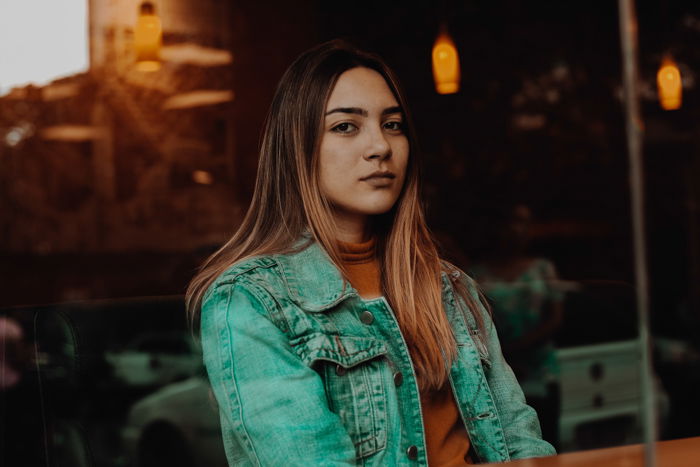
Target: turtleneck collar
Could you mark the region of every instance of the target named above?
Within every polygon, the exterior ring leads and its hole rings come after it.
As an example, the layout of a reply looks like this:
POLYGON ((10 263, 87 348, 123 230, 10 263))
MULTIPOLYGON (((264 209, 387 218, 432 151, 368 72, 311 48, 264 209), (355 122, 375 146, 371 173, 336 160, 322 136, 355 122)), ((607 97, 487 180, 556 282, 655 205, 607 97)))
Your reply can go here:
POLYGON ((371 237, 368 241, 359 243, 353 243, 338 241, 342 261, 347 264, 361 264, 370 262, 375 258, 376 242, 375 238, 371 237))

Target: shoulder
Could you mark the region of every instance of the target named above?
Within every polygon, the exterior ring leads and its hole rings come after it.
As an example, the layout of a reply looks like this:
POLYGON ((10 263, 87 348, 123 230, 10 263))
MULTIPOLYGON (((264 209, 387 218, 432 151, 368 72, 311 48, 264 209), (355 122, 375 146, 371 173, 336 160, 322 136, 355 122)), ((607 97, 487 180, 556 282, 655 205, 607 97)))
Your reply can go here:
POLYGON ((478 290, 479 290, 477 282, 468 274, 458 267, 448 261, 440 259, 442 272, 453 284, 459 283, 465 287, 472 294, 478 294, 478 290))
POLYGON ((477 282, 468 274, 458 267, 447 261, 441 259, 443 281, 443 285, 451 288, 455 294, 461 297, 472 314, 490 314, 490 308, 486 299, 477 282))
POLYGON ((279 271, 279 263, 274 255, 263 255, 246 258, 235 263, 218 276, 205 292, 202 303, 205 304, 223 296, 229 297, 232 293, 240 293, 249 295, 261 301, 261 295, 278 295, 285 292, 279 271))
POLYGON ((219 334, 225 328, 235 329, 247 333, 254 329, 262 329, 269 321, 284 333, 288 328, 287 321, 283 317, 282 309, 286 308, 289 301, 289 293, 281 272, 277 255, 262 255, 244 259, 235 263, 219 275, 209 287, 203 297, 201 307, 201 332, 203 340, 219 334))
POLYGON ((278 263, 273 255, 256 256, 249 257, 237 262, 232 265, 219 275, 210 288, 216 288, 232 284, 243 278, 254 278, 274 274, 274 270, 278 265, 278 263))
POLYGON ((466 273, 458 267, 445 260, 441 260, 443 283, 449 281, 449 285, 452 289, 458 308, 462 312, 467 325, 472 336, 472 340, 482 358, 487 359, 489 354, 488 345, 490 340, 489 336, 493 327, 490 309, 486 300, 475 281, 466 273))

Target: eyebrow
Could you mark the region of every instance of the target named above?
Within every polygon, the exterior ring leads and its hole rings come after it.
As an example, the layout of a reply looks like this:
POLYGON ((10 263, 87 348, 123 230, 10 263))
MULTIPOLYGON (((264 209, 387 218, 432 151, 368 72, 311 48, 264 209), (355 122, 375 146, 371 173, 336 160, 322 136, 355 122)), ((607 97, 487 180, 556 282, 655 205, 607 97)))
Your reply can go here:
MULTIPOLYGON (((355 114, 360 115, 365 117, 369 116, 367 110, 361 108, 355 107, 339 107, 333 109, 325 113, 326 117, 327 116, 333 113, 342 113, 355 114)), ((384 109, 381 114, 383 116, 398 113, 402 113, 401 106, 393 106, 384 109)))

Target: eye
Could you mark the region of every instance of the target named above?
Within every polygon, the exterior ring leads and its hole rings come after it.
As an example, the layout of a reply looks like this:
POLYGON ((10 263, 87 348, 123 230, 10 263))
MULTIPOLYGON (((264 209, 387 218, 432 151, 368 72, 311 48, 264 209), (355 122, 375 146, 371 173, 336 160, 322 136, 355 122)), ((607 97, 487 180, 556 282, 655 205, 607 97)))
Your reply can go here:
POLYGON ((349 122, 343 122, 338 124, 331 128, 331 131, 334 132, 344 134, 349 134, 357 130, 357 126, 349 122))
POLYGON ((403 131, 403 122, 401 121, 389 121, 384 124, 384 128, 387 130, 398 133, 402 133, 403 131))

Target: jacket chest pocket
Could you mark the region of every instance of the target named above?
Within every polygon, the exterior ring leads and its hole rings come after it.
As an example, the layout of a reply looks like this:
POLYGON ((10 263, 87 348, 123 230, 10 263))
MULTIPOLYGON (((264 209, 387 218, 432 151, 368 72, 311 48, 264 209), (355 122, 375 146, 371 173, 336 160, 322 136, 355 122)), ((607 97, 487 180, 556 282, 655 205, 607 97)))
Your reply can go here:
POLYGON ((298 355, 323 377, 329 408, 340 417, 354 444, 358 459, 368 456, 384 448, 386 444, 387 411, 386 374, 386 344, 380 340, 368 337, 335 336, 317 333, 295 339, 291 342, 298 355))

